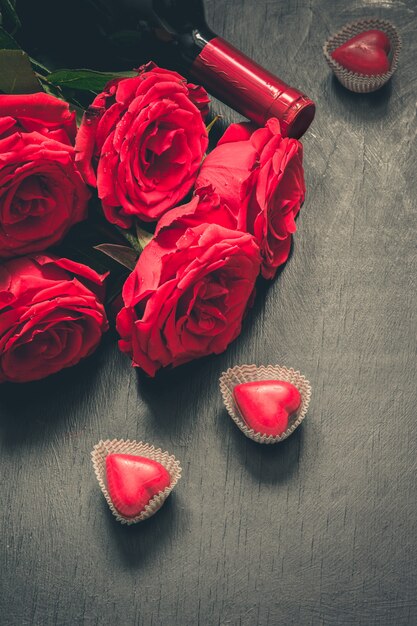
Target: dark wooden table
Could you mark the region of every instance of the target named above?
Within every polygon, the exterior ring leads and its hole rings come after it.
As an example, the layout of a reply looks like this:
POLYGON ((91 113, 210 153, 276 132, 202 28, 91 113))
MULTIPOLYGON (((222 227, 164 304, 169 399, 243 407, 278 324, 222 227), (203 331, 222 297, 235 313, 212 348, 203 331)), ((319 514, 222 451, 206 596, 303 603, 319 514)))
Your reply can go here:
MULTIPOLYGON (((416 176, 415 123, 417 2, 314 0, 308 3, 288 0, 207 0, 208 20, 214 29, 271 70, 306 91, 318 104, 317 118, 304 139, 308 195, 300 217, 292 257, 270 289, 262 288, 240 338, 221 356, 205 359, 150 380, 140 377, 117 348, 115 337, 109 334, 95 355, 78 367, 36 384, 2 387, 0 400, 1 528, 1 573, 0 623, 5 626, 48 625, 174 626, 351 624, 356 626, 417 624, 416 470, 417 466, 416 389, 416 176), (246 439, 224 412, 218 386, 220 372, 235 363, 281 363, 299 369, 312 381, 313 393, 309 413, 302 427, 284 443, 274 447, 260 446, 246 439), (147 440, 175 454, 182 462, 183 478, 163 508, 153 519, 131 528, 120 525, 110 513, 91 469, 90 450, 101 437, 147 440), (388 18, 398 26, 404 41, 399 68, 390 85, 373 95, 351 95, 332 78, 320 50, 326 37, 345 23, 368 15, 388 18)), ((240 119, 234 112, 219 104, 226 123, 240 119)))

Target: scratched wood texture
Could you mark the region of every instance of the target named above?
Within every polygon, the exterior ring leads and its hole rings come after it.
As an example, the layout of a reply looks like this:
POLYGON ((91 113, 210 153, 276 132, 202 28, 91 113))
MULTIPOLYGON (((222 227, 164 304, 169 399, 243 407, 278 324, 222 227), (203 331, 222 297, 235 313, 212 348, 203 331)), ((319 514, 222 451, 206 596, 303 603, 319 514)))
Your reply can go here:
MULTIPOLYGON (((317 118, 304 139, 308 196, 300 217, 292 257, 276 281, 267 289, 262 287, 240 337, 222 356, 204 359, 150 381, 137 375, 109 335, 95 355, 78 367, 42 382, 20 386, 3 386, 0 392, 1 572, 0 623, 5 626, 48 625, 146 626, 241 625, 417 625, 417 585, 416 274, 416 173, 415 124, 417 3, 413 1, 253 0, 207 0, 208 20, 215 30, 277 74, 303 88, 318 104, 317 118), (286 443, 264 448, 246 439, 224 412, 218 388, 219 373, 236 363, 279 363, 302 370, 313 386, 312 404, 303 426, 286 443), (183 478, 163 509, 152 519, 134 527, 121 527, 110 513, 92 472, 90 451, 99 438, 138 438, 169 450, 182 461, 183 478), (346 22, 371 15, 391 19, 399 28, 404 42, 398 71, 390 85, 374 95, 351 95, 332 79, 320 49, 327 36, 346 22)), ((235 113, 218 104, 225 123, 239 119, 235 113)))

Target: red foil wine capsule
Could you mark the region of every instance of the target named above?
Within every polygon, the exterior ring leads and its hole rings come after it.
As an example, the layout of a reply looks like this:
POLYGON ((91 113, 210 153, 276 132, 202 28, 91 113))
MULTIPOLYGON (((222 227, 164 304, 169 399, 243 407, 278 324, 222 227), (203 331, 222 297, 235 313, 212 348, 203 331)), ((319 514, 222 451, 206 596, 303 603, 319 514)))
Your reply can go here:
POLYGON ((215 37, 206 43, 192 64, 190 72, 195 78, 203 83, 207 90, 249 119, 262 126, 271 117, 277 117, 280 121, 283 135, 298 138, 302 136, 313 120, 315 113, 315 106, 313 101, 296 89, 289 86, 220 37, 215 37))

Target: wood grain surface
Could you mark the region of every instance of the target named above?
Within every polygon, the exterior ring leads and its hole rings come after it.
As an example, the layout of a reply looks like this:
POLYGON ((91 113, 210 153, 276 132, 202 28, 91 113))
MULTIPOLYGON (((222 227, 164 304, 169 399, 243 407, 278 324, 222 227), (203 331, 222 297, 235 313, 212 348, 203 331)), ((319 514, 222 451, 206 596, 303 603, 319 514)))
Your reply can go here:
MULTIPOLYGON (((208 20, 213 29, 287 81, 305 90, 317 103, 317 118, 303 140, 308 195, 299 219, 292 257, 270 288, 262 285, 241 335, 225 354, 195 362, 149 380, 135 372, 110 333, 96 354, 81 365, 42 382, 23 385, 3 385, 0 391, 1 567, 0 622, 3 626, 40 625, 154 626, 353 625, 417 625, 417 534, 416 235, 416 1, 332 0, 206 0, 208 20), (237 363, 282 364, 299 369, 311 381, 313 393, 309 412, 302 427, 284 443, 267 448, 247 440, 224 412, 217 382, 222 370, 237 363), (100 438, 142 439, 168 450, 182 461, 183 479, 155 518, 131 528, 120 525, 110 513, 92 471, 90 451, 100 438), (351 95, 333 79, 320 50, 327 36, 348 21, 371 16, 389 19, 398 26, 404 43, 398 70, 391 83, 373 95, 351 95)), ((216 102, 213 108, 224 115, 223 127, 240 116, 216 102)))

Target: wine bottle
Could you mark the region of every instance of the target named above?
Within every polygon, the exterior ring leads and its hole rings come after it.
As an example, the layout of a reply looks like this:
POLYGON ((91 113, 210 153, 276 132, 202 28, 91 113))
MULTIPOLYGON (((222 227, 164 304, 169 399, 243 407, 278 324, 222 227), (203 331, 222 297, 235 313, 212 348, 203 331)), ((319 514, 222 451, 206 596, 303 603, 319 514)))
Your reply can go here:
POLYGON ((203 0, 117 0, 118 8, 123 7, 129 14, 129 19, 145 21, 153 30, 156 36, 163 42, 169 42, 175 46, 191 77, 200 83, 213 95, 258 125, 263 125, 269 117, 276 117, 280 120, 283 134, 298 138, 305 132, 314 118, 315 108, 314 102, 301 92, 285 83, 210 30, 206 23, 203 0))

